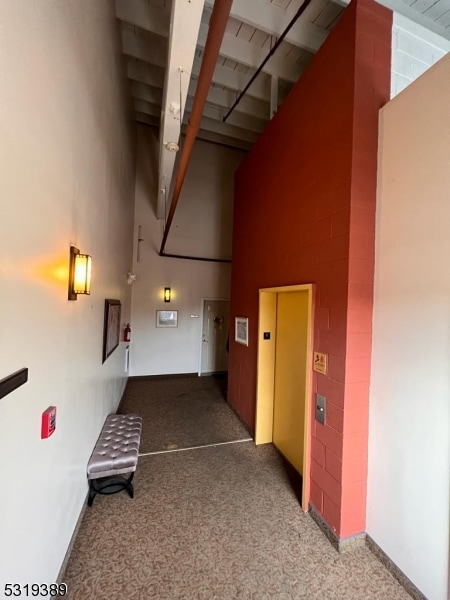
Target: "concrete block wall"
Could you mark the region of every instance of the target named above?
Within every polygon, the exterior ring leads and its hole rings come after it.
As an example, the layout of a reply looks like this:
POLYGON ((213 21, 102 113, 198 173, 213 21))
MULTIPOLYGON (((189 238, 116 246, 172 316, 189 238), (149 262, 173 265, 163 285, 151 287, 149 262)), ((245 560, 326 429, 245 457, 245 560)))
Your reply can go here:
POLYGON ((397 13, 394 13, 393 28, 392 51, 391 96, 393 98, 427 70, 431 66, 440 60, 450 49, 450 41, 430 31, 397 13))
POLYGON ((257 383, 258 294, 260 288, 313 282, 316 287, 316 305, 314 319, 314 349, 328 354, 328 374, 313 373, 312 390, 327 397, 327 422, 323 425, 311 419, 311 441, 310 502, 339 537, 347 537, 364 531, 366 514, 367 444, 374 249, 374 232, 379 108, 388 102, 390 89, 392 13, 372 0, 358 0, 351 4, 236 173, 231 294, 231 318, 243 314, 249 318, 249 346, 245 347, 230 340, 228 396, 230 402, 250 427, 254 427, 257 383))

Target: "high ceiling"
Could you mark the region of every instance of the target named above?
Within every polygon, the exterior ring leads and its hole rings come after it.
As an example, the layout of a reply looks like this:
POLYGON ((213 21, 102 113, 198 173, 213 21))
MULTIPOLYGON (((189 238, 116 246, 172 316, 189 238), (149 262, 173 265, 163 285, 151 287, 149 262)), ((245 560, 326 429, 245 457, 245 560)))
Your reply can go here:
MULTIPOLYGON (((275 110, 293 86, 338 20, 349 0, 312 0, 225 122, 222 119, 301 6, 304 0, 234 0, 202 118, 199 137, 245 149, 251 147, 275 110)), ((179 142, 180 124, 187 122, 191 110, 208 31, 209 20, 215 0, 116 0, 116 12, 120 25, 136 120, 160 128, 160 190, 169 191, 176 153, 167 150, 167 142, 179 142)), ((450 39, 450 0, 381 0, 383 4, 444 37, 450 39)), ((159 213, 161 218, 165 198, 161 198, 159 213)))

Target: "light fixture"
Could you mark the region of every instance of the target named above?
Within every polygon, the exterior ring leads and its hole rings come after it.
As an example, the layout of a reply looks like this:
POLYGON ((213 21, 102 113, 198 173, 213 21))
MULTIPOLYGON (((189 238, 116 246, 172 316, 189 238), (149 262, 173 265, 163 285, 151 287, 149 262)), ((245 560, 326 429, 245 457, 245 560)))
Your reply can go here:
POLYGON ((137 276, 135 273, 129 272, 128 271, 127 278, 127 283, 130 285, 132 285, 133 282, 136 281, 137 276))
POLYGON ((164 290, 164 301, 166 302, 170 302, 171 298, 171 288, 169 287, 165 287, 164 290))
POLYGON ((68 300, 77 300, 77 295, 82 294, 90 294, 91 280, 91 256, 85 254, 81 254, 78 248, 71 246, 70 251, 69 277, 68 292, 68 300))

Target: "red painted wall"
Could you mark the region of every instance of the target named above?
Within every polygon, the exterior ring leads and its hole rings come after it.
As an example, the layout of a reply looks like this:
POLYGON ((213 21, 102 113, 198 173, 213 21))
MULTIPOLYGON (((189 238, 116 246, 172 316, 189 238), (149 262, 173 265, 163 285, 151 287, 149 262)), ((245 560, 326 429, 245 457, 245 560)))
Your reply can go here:
POLYGON ((252 429, 255 421, 258 305, 258 290, 265 287, 316 283, 316 301, 314 325, 314 348, 330 355, 328 376, 313 374, 313 391, 327 396, 327 424, 323 426, 313 421, 311 447, 311 502, 341 538, 364 531, 367 469, 368 392, 370 373, 371 331, 374 260, 374 237, 378 120, 378 110, 389 98, 392 12, 370 0, 353 0, 330 35, 236 174, 231 295, 231 316, 249 316, 249 347, 230 343, 228 399, 252 429))

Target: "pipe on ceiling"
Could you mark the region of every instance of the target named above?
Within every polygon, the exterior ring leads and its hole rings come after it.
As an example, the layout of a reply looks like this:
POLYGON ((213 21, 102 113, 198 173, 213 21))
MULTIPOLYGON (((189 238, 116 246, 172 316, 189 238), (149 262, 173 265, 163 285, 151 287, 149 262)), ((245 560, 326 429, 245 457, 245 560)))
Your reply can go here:
POLYGON ((277 41, 246 85, 237 98, 222 120, 225 122, 244 96, 249 88, 271 57, 276 51, 292 27, 313 0, 305 0, 281 34, 277 41))
POLYGON ((223 38, 230 13, 233 0, 216 0, 211 14, 208 33, 191 113, 187 124, 184 144, 180 155, 179 164, 170 206, 159 254, 164 255, 165 246, 187 171, 196 137, 199 129, 204 107, 208 94, 223 38))

